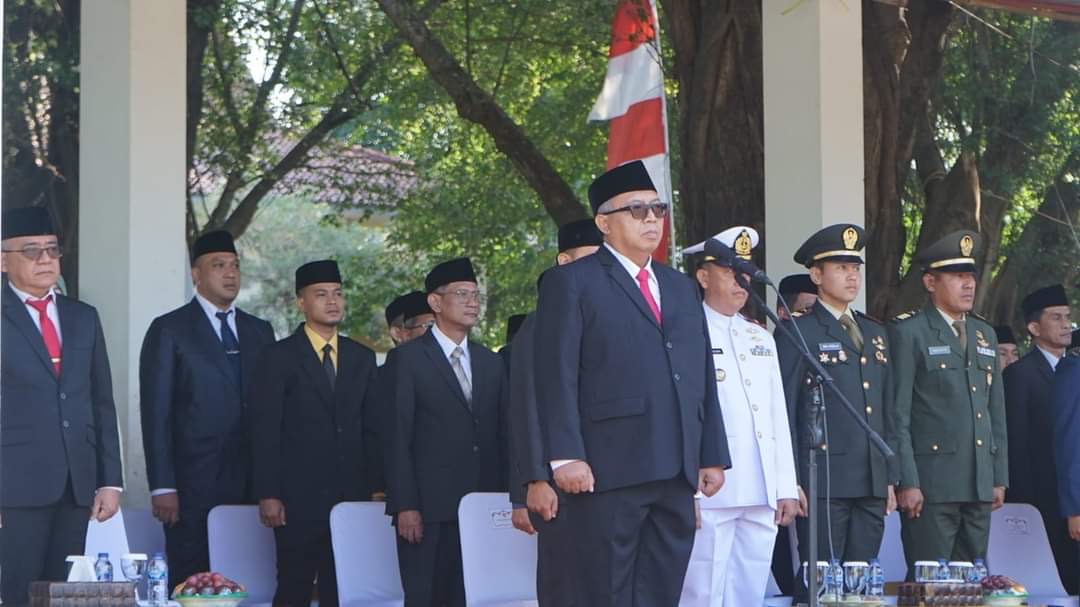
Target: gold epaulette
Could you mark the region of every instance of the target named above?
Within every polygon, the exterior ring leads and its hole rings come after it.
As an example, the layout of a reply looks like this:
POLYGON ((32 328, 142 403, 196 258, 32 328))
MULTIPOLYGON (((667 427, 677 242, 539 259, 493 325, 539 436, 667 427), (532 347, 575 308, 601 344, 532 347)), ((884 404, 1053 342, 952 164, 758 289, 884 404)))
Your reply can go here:
POLYGON ((895 321, 903 321, 911 318, 919 314, 919 309, 914 309, 897 315, 892 319, 895 321))

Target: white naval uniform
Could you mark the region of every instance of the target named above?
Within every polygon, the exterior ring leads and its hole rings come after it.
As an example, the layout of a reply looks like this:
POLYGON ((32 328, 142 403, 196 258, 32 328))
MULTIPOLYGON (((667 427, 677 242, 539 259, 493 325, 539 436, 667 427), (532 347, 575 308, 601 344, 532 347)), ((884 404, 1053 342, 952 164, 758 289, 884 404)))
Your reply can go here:
POLYGON ((774 339, 767 331, 739 315, 728 318, 704 304, 717 376, 718 398, 723 415, 732 466, 726 473, 724 486, 715 496, 701 500, 702 527, 697 533, 680 603, 681 607, 741 607, 762 605, 769 577, 776 531, 775 512, 778 499, 798 499, 797 484, 789 423, 774 339))

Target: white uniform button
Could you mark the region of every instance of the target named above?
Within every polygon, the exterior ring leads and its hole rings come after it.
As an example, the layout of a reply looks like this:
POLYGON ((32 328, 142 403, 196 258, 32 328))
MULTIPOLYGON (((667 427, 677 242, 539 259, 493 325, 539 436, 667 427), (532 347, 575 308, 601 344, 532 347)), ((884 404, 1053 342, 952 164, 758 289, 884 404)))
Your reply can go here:
POLYGON ((746 359, 745 354, 740 354, 739 356, 740 360, 745 361, 746 359))
POLYGON ((863 385, 864 390, 870 388, 870 383, 869 381, 865 381, 864 380, 863 385))
POLYGON ((977 446, 981 446, 980 447, 983 445, 983 441, 981 439, 977 439, 976 442, 977 446))
POLYGON ((745 379, 744 381, 745 385, 750 386, 751 384, 751 380, 749 379, 745 379))
POLYGON ((865 410, 868 415, 871 414, 872 414, 873 410, 872 406, 867 406, 866 405, 865 410))
POLYGON ((756 412, 760 409, 759 408, 757 404, 753 404, 752 406, 752 410, 756 412))
POLYGON ((757 432, 757 437, 758 439, 762 439, 763 437, 763 435, 761 431, 757 432))

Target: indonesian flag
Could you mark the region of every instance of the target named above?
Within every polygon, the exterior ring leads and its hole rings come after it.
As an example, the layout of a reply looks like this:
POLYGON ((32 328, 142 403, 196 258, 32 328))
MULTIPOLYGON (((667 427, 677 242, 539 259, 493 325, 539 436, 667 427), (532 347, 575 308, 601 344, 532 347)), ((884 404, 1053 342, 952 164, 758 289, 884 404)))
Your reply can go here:
MULTIPOLYGON (((609 121, 609 139, 607 149, 607 169, 612 168, 633 160, 642 160, 649 172, 662 202, 672 204, 664 82, 660 57, 658 21, 653 0, 619 0, 615 9, 607 72, 602 90, 588 118, 592 121, 609 121)), ((663 237, 653 257, 661 263, 667 260, 671 227, 671 213, 665 218, 663 237)))

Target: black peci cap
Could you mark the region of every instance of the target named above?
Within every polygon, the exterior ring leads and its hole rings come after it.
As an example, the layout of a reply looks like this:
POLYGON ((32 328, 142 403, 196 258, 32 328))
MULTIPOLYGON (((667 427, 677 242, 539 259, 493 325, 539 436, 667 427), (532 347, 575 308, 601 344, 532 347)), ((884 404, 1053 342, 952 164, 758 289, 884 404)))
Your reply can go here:
POLYGON ((425 279, 425 288, 428 294, 441 287, 454 282, 477 282, 477 280, 473 266, 469 258, 462 257, 443 262, 435 266, 428 274, 425 279))
POLYGON ((603 204, 612 198, 622 193, 636 191, 653 191, 657 190, 642 160, 636 160, 613 168, 596 178, 589 187, 588 194, 590 204, 594 213, 603 204))
POLYGON ((47 209, 43 207, 23 207, 4 211, 2 215, 2 239, 31 236, 56 235, 56 231, 50 215, 47 209))
POLYGON ((588 218, 565 224, 558 229, 558 246, 559 252, 564 252, 570 249, 586 246, 599 246, 603 244, 603 236, 597 227, 593 218, 588 218))
POLYGON ((191 262, 193 266, 195 262, 201 255, 218 252, 237 253, 233 237, 228 231, 222 230, 216 230, 203 233, 198 237, 192 247, 191 254, 191 262))
POLYGON ((1022 300, 1021 307, 1025 319, 1037 312, 1041 312, 1045 308, 1056 306, 1069 306, 1068 298, 1064 288, 1061 284, 1056 284, 1041 288, 1029 294, 1022 300))
POLYGON ((296 270, 295 277, 295 289, 298 294, 304 288, 312 284, 327 283, 337 283, 341 285, 342 281, 337 262, 333 260, 320 260, 307 263, 301 266, 296 270))
POLYGON ((811 280, 809 274, 795 274, 784 277, 779 283, 778 290, 781 295, 785 295, 803 293, 807 293, 816 295, 818 292, 817 286, 811 280))

